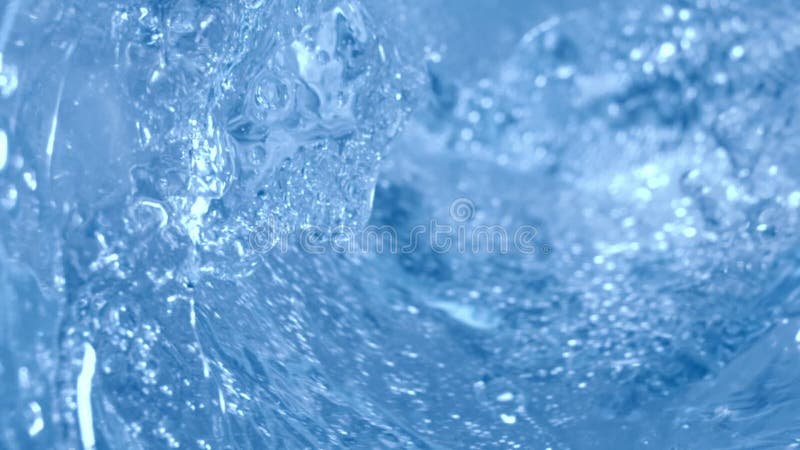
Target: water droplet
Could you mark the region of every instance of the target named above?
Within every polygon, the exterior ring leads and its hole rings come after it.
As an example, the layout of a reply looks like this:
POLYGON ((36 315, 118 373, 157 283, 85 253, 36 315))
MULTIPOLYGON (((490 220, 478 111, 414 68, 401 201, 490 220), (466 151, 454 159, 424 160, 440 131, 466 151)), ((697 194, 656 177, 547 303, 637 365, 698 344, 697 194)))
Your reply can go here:
POLYGON ((514 395, 510 392, 506 392, 502 393, 497 396, 497 401, 500 402, 508 402, 513 400, 514 399, 514 395))
POLYGON ((676 46, 671 42, 665 42, 660 46, 657 57, 659 61, 663 62, 669 59, 676 54, 676 46))
POLYGON ((4 97, 9 97, 14 93, 18 86, 18 76, 17 69, 15 66, 2 63, 2 53, 0 53, 0 94, 4 97))
POLYGON ((502 421, 506 424, 507 424, 511 425, 516 423, 517 419, 515 415, 502 413, 500 416, 502 421))
POLYGON ((745 51, 743 47, 739 45, 736 45, 731 49, 730 54, 731 59, 736 60, 737 60, 743 57, 745 53, 745 51))
POLYGON ((8 140, 6 132, 0 128, 0 172, 5 168, 8 158, 8 140))
POLYGON ((42 411, 40 405, 36 402, 31 402, 29 406, 34 418, 32 423, 28 430, 29 437, 34 437, 43 430, 44 426, 44 422, 42 416, 42 411))
POLYGON ((796 208, 800 207, 800 191, 794 191, 789 195, 788 199, 788 203, 791 208, 796 208))
POLYGON ((30 190, 35 191, 37 187, 37 181, 34 174, 31 172, 26 172, 23 174, 23 178, 30 190))

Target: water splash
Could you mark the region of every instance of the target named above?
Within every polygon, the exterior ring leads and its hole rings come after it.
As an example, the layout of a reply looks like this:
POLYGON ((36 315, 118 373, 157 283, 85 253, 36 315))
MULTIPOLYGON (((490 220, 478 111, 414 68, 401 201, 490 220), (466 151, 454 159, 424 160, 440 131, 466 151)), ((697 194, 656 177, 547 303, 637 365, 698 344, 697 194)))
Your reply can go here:
POLYGON ((523 35, 506 60, 481 80, 448 77, 446 44, 431 41, 439 17, 413 5, 350 1, 114 2, 92 5, 42 0, 7 4, 0 27, 0 294, 3 301, 0 350, 2 446, 13 448, 374 448, 588 448, 792 446, 797 432, 790 413, 800 395, 795 392, 798 208, 797 47, 797 7, 786 1, 756 8, 750 2, 693 2, 578 11, 543 20, 523 35), (433 219, 470 226, 536 227, 539 252, 441 252, 424 247, 413 253, 310 254, 297 245, 273 253, 250 248, 252 234, 267 226, 284 235, 372 224, 392 227, 406 236, 433 219), (469 201, 468 215, 452 208, 456 199, 469 201))

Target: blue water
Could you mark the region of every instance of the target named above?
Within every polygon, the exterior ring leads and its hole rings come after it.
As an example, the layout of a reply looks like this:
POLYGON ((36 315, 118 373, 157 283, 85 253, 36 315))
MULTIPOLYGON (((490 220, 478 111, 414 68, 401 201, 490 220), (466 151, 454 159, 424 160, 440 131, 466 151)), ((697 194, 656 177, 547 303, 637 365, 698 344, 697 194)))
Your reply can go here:
POLYGON ((794 1, 703 0, 667 2, 324 0, 155 1, 0 0, 0 449, 379 449, 792 449, 800 446, 800 100, 800 6, 794 1))

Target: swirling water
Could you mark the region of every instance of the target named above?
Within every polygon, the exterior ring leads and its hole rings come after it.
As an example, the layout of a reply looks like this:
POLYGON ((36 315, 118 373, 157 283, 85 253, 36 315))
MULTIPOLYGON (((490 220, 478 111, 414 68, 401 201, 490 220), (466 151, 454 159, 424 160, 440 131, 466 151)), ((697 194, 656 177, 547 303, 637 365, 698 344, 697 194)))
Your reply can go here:
POLYGON ((800 7, 791 1, 759 2, 711 0, 596 4, 467 1, 381 2, 375 0, 103 1, 4 0, 0 25, 0 441, 1 448, 475 448, 572 449, 595 448, 794 448, 800 445, 800 353, 800 276, 797 226, 800 222, 800 75, 800 7), (412 251, 309 251, 308 229, 328 246, 332 230, 390 229, 406 247, 436 233, 414 231, 433 222, 465 228, 534 229, 533 248, 467 250, 418 244, 412 251))

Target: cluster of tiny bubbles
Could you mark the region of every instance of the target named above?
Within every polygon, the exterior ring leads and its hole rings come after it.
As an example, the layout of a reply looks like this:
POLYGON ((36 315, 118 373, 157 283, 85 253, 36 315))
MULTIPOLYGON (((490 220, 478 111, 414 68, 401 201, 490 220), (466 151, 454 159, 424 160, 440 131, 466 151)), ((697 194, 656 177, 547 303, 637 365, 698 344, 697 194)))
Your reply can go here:
MULTIPOLYGON (((400 131, 418 84, 415 67, 402 60, 380 25, 357 1, 149 1, 103 2, 89 6, 73 2, 9 2, 0 27, 0 217, 0 280, 12 287, 0 295, 19 306, 9 312, 15 324, 2 348, 15 358, 1 370, 20 379, 0 391, 24 413, 25 428, 3 413, 3 445, 54 444, 168 448, 222 448, 243 435, 253 448, 282 447, 301 421, 317 421, 321 403, 345 401, 328 394, 315 359, 303 295, 329 303, 331 297, 297 287, 321 268, 290 261, 304 255, 245 261, 248 233, 272 219, 287 233, 304 224, 362 226, 368 217, 378 165, 389 141, 400 131), (219 338, 237 330, 251 336, 233 347, 219 338), (269 276, 259 282, 250 277, 259 263, 269 276), (267 381, 307 364, 276 386, 267 381), (87 377, 94 382, 92 395, 79 380, 87 377), (22 327, 38 320, 35 337, 22 327), (8 261, 26 261, 24 268, 16 271, 8 261), (212 305, 227 305, 228 312, 217 312, 212 305), (239 367, 245 354, 248 368, 239 367)), ((317 424, 311 436, 293 438, 311 448, 341 444, 344 435, 317 424)), ((385 435, 400 442, 409 438, 377 419, 364 432, 385 435)), ((350 410, 342 420, 357 421, 362 413, 350 410)))
POLYGON ((425 167, 441 167, 442 160, 459 169, 454 197, 467 196, 480 208, 500 203, 520 219, 538 221, 556 249, 544 265, 525 257, 490 263, 465 260, 447 261, 456 279, 441 283, 440 298, 454 297, 457 307, 436 305, 470 326, 495 330, 490 339, 495 361, 521 391, 529 392, 528 405, 545 405, 551 423, 567 430, 598 417, 627 417, 651 403, 681 393, 689 384, 710 376, 787 311, 764 299, 780 297, 793 278, 800 216, 797 153, 800 149, 800 135, 794 122, 800 86, 792 72, 800 45, 796 7, 783 1, 762 10, 749 3, 701 2, 605 11, 599 24, 588 11, 546 20, 525 34, 515 54, 494 75, 467 86, 456 86, 430 72, 431 102, 401 144, 417 161, 391 161, 414 176, 395 176, 397 185, 438 183, 425 167), (490 320, 476 320, 480 308, 490 320), (595 409, 586 409, 588 397, 595 409))
POLYGON ((138 106, 145 120, 138 124, 143 151, 157 155, 146 165, 154 178, 150 184, 164 184, 164 178, 177 178, 178 192, 157 185, 155 189, 194 242, 207 245, 235 241, 272 218, 289 231, 305 223, 318 226, 361 225, 366 219, 382 147, 395 135, 407 111, 414 78, 390 46, 377 34, 366 11, 353 1, 326 7, 303 3, 290 9, 284 2, 262 2, 249 6, 204 7, 185 2, 164 12, 143 6, 116 11, 114 32, 119 35, 120 57, 131 97, 153 99, 138 106), (230 236, 219 236, 219 230, 241 229, 230 236), (188 99, 179 88, 195 93, 188 99), (164 58, 176 61, 165 65, 164 58))

